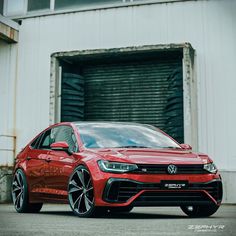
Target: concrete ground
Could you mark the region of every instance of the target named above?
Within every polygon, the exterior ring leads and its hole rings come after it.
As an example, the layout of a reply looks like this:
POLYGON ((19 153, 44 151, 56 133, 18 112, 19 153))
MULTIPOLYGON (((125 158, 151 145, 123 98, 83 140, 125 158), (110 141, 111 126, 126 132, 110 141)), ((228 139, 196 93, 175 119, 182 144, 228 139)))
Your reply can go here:
POLYGON ((149 236, 159 235, 163 236, 168 235, 179 235, 183 236, 188 235, 194 236, 195 235, 201 236, 211 235, 230 236, 236 235, 236 205, 223 205, 212 217, 191 219, 184 215, 180 209, 175 207, 159 207, 134 208, 132 212, 128 214, 114 214, 99 218, 79 218, 73 215, 68 205, 44 205, 40 213, 36 214, 22 214, 16 213, 12 205, 8 204, 0 205, 0 236, 17 235, 32 236, 54 235, 101 236, 120 236, 133 235, 149 236))

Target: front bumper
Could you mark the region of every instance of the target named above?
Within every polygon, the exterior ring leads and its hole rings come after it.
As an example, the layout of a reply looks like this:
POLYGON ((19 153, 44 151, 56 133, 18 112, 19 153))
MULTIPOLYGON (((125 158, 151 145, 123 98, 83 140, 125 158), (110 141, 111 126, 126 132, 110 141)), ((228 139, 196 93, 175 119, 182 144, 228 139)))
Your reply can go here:
POLYGON ((219 179, 214 179, 208 182, 195 183, 189 183, 187 189, 163 189, 161 183, 153 183, 141 182, 129 179, 117 178, 110 178, 107 182, 103 194, 103 201, 112 204, 140 206, 172 206, 195 205, 209 205, 213 204, 218 205, 221 203, 222 197, 222 181, 219 179))

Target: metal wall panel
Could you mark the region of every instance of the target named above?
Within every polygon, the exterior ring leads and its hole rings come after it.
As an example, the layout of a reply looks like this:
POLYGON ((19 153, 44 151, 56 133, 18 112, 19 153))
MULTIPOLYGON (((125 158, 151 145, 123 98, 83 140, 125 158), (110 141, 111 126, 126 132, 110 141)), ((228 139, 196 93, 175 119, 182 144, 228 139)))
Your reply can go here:
POLYGON ((17 46, 13 44, 8 44, 5 42, 0 40, 0 112, 0 166, 12 165, 14 157, 15 151, 15 137, 16 133, 15 126, 15 109, 16 77, 16 72, 17 46))

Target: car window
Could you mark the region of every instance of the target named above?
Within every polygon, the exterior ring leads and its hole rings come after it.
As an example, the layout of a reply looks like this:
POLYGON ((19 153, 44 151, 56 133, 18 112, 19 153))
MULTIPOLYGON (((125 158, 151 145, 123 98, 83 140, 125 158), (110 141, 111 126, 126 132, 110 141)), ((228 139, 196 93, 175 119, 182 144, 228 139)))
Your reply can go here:
POLYGON ((30 145, 31 148, 33 149, 37 149, 37 147, 42 136, 41 134, 40 136, 39 136, 33 140, 33 141, 30 145))
POLYGON ((48 130, 44 133, 39 146, 39 149, 51 149, 50 145, 55 141, 51 138, 51 130, 52 129, 48 130))
POLYGON ((76 138, 73 130, 72 127, 68 126, 58 126, 54 128, 53 127, 51 134, 51 139, 53 139, 55 143, 56 142, 65 141, 69 145, 69 149, 74 152, 77 152, 78 150, 78 146, 76 138))

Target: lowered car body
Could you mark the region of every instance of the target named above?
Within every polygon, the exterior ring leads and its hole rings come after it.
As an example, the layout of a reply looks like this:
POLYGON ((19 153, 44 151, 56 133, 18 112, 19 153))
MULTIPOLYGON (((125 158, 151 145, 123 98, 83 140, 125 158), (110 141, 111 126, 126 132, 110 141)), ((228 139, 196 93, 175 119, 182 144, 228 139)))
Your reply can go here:
POLYGON ((16 159, 12 192, 13 202, 18 212, 38 212, 44 202, 69 203, 74 213, 81 217, 88 217, 109 211, 114 212, 130 211, 134 206, 179 206, 189 216, 193 217, 210 216, 216 212, 221 203, 222 197, 222 183, 220 174, 213 162, 207 155, 199 153, 193 153, 189 145, 178 143, 162 131, 152 126, 133 123, 111 122, 67 122, 51 126, 34 138, 18 155, 16 159))

